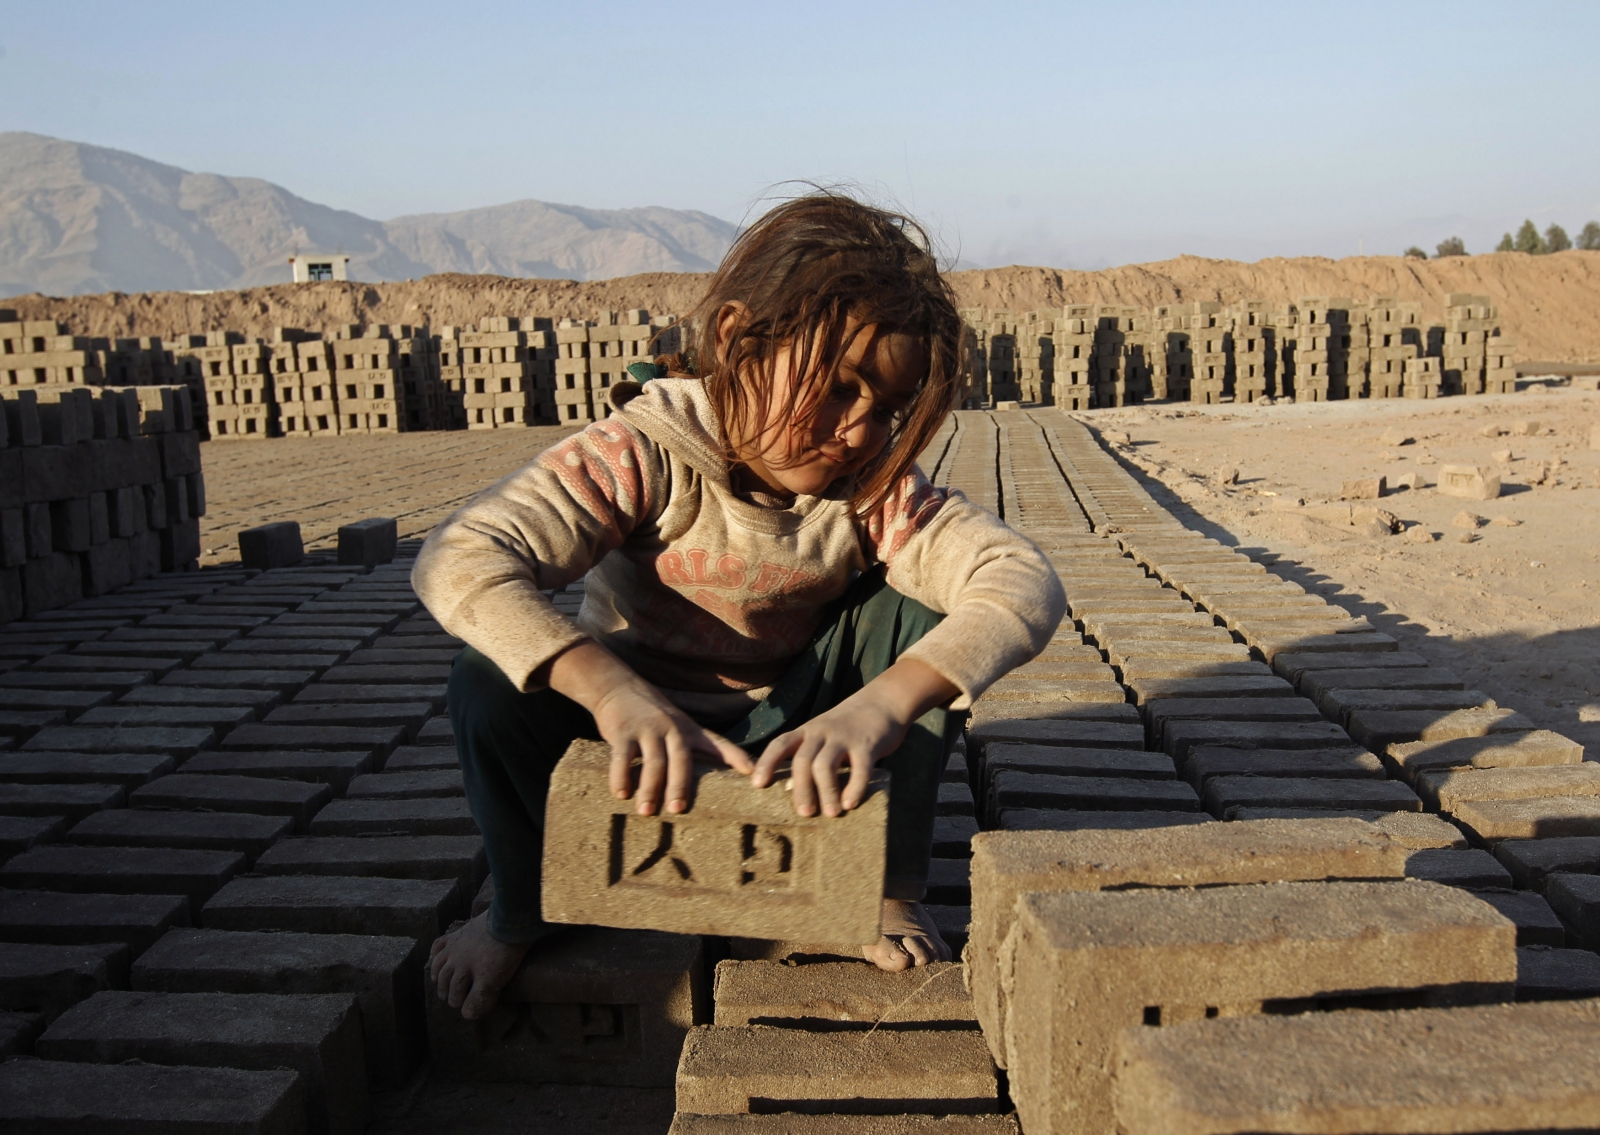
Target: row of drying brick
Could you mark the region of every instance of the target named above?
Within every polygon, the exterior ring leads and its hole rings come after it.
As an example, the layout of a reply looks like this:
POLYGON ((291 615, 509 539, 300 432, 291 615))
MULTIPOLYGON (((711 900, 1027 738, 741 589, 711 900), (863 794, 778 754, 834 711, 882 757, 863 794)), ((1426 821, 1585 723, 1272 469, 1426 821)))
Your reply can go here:
POLYGON ((465 910, 484 873, 482 846, 464 806, 447 724, 437 713, 454 644, 416 612, 403 564, 368 574, 320 565, 257 574, 216 572, 166 577, 1 635, 0 695, 37 706, 17 751, 1 756, 0 806, 8 860, 0 870, 0 974, 14 1045, 31 1043, 41 1060, 7 1065, 14 1118, 40 1121, 65 1099, 94 1099, 100 1118, 165 1106, 169 1116, 210 1108, 244 1126, 271 1120, 299 1130, 361 1130, 367 1118, 366 1082, 396 1088, 425 1050, 421 971, 425 944, 465 910), (135 1074, 117 1066, 131 1057, 151 1065, 135 1074), (296 1068, 286 1079, 261 1068, 296 1068))

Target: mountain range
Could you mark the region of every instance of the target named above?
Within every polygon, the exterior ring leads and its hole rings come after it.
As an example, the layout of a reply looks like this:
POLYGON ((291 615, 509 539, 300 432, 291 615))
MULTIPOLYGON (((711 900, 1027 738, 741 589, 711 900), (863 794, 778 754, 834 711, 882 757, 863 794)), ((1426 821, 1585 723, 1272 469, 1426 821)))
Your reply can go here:
POLYGON ((400 280, 444 272, 484 273, 504 276, 595 280, 647 272, 707 271, 714 268, 738 231, 737 226, 702 212, 652 207, 604 210, 527 200, 451 213, 422 214, 381 221, 314 203, 266 180, 191 172, 130 153, 23 132, 0 133, 0 295, 231 289, 290 281, 287 257, 298 251, 349 254, 350 278, 371 281, 400 280))

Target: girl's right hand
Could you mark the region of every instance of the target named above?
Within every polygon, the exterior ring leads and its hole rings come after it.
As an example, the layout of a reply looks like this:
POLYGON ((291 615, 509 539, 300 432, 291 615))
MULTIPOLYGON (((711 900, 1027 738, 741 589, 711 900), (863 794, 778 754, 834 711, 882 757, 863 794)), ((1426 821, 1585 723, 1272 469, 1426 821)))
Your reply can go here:
POLYGON ((641 760, 635 810, 642 816, 658 812, 665 796, 665 813, 678 814, 689 808, 693 753, 699 752, 718 758, 741 773, 749 774, 755 765, 741 747, 696 723, 650 684, 635 677, 633 682, 611 689, 593 710, 599 732, 612 748, 609 782, 613 794, 623 800, 633 794, 632 773, 634 759, 641 760))

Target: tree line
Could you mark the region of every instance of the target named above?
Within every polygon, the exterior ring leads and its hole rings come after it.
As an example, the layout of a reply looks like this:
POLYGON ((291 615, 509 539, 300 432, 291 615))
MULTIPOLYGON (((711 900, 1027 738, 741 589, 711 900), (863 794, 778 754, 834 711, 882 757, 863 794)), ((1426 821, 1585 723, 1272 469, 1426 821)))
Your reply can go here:
MULTIPOLYGON (((1509 252, 1514 251, 1540 255, 1574 249, 1600 251, 1600 221, 1592 220, 1585 224, 1575 243, 1561 225, 1553 223, 1541 234, 1529 218, 1524 221, 1514 236, 1508 231, 1495 248, 1494 252, 1509 252)), ((1469 255, 1460 237, 1452 236, 1440 242, 1436 247, 1436 258, 1469 255)), ((1412 246, 1403 254, 1409 258, 1427 259, 1427 252, 1416 246, 1412 246)))

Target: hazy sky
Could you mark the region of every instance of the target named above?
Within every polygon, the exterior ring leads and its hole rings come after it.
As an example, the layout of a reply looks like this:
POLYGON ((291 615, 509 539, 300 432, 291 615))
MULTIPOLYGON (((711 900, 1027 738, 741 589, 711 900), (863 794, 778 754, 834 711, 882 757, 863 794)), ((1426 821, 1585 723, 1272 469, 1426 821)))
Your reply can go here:
POLYGON ((265 178, 311 200, 381 219, 531 198, 596 207, 668 205, 740 220, 773 185, 791 179, 852 182, 915 211, 963 261, 1091 267, 1189 254, 1250 259, 1271 255, 1393 253, 1456 233, 1481 252, 1526 217, 1576 230, 1600 212, 1600 3, 1055 3, 659 3, 303 3, 7 1, 0 9, 0 130, 25 130, 124 149, 192 170, 265 178))

